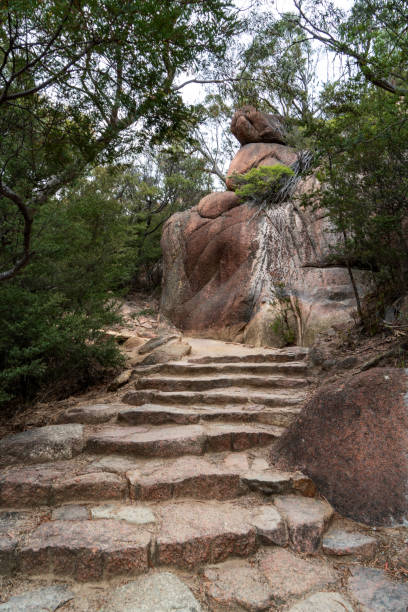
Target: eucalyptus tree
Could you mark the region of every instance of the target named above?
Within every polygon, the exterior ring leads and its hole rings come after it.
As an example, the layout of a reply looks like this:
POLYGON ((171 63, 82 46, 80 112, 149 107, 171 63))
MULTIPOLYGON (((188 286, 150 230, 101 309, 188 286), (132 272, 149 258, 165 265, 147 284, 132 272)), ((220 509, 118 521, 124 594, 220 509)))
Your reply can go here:
POLYGON ((335 6, 331 0, 293 0, 297 11, 295 21, 305 34, 318 41, 336 54, 344 56, 349 60, 352 73, 355 77, 359 74, 376 87, 393 94, 405 97, 408 93, 408 72, 407 68, 408 46, 408 6, 406 0, 355 0, 350 10, 345 11, 335 6))
MULTIPOLYGON (((406 173, 408 153, 408 6, 404 0, 355 0, 349 11, 341 10, 328 1, 318 3, 313 0, 294 0, 298 13, 295 20, 304 33, 320 43, 337 55, 346 58, 346 71, 324 89, 321 97, 322 117, 310 126, 315 150, 315 164, 324 187, 318 197, 319 204, 326 209, 336 229, 343 235, 344 241, 332 255, 332 264, 372 270, 377 287, 373 295, 374 308, 369 309, 368 323, 371 330, 374 319, 378 330, 378 316, 384 312, 384 307, 408 289, 408 237, 406 228, 408 215, 408 187, 406 173)), ((365 319, 364 308, 360 305, 360 318, 365 319)))

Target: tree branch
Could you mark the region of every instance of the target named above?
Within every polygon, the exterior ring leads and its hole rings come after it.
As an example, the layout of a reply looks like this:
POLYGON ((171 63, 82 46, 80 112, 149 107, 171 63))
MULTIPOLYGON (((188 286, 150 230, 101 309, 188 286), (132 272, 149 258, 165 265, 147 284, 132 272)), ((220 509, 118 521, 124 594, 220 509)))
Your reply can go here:
POLYGON ((94 47, 101 44, 102 40, 96 40, 87 44, 81 52, 77 54, 62 68, 55 74, 36 86, 26 90, 22 90, 9 94, 7 93, 10 85, 10 81, 3 90, 0 96, 0 104, 13 100, 29 96, 39 92, 58 80, 62 76, 94 47))
POLYGON ((0 181, 0 194, 15 204, 19 210, 24 220, 23 243, 23 254, 11 268, 3 272, 0 272, 0 281, 8 280, 14 277, 21 269, 27 265, 32 254, 30 250, 33 216, 33 212, 15 192, 2 183, 0 181))

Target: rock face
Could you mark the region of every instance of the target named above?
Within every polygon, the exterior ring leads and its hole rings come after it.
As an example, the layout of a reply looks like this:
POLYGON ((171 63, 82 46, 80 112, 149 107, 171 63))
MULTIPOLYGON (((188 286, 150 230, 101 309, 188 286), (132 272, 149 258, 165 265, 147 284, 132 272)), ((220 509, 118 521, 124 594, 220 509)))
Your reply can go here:
POLYGON ((234 192, 230 191, 228 192, 218 192, 212 193, 202 198, 197 207, 197 211, 201 218, 215 219, 224 213, 240 204, 240 200, 234 192))
POLYGON ((300 466, 314 480, 320 491, 342 515, 373 525, 390 525, 408 520, 408 371, 401 368, 376 368, 355 376, 351 380, 339 386, 333 385, 323 388, 309 400, 299 418, 289 429, 279 442, 277 454, 292 465, 300 466))
MULTIPOLYGON (((164 227, 162 241, 164 271, 161 313, 180 329, 189 334, 248 343, 257 346, 282 346, 291 341, 297 344, 311 345, 319 332, 350 320, 356 305, 352 286, 346 268, 304 267, 310 264, 315 265, 324 260, 335 238, 324 215, 302 210, 294 196, 292 200, 276 206, 268 212, 268 217, 251 204, 238 202, 234 193, 217 194, 217 206, 211 207, 211 217, 202 217, 199 205, 187 211, 173 215, 164 227), (226 209, 215 217, 215 210, 223 210, 221 202, 226 209)), ((369 284, 368 273, 358 270, 353 270, 361 295, 369 284)), ((297 195, 307 187, 300 185, 297 195)))
POLYGON ((259 249, 258 234, 258 220, 254 218, 256 211, 245 204, 227 211, 214 219, 202 218, 196 208, 173 215, 164 227, 162 241, 165 272, 161 306, 162 313, 168 316, 176 326, 185 331, 192 332, 209 331, 212 336, 232 340, 241 332, 250 318, 255 305, 257 291, 255 285, 257 279, 254 270, 259 249))
MULTIPOLYGON (((211 194, 202 199, 197 206, 172 216, 164 226, 162 240, 163 262, 163 283, 161 313, 180 329, 193 335, 243 342, 257 346, 312 345, 316 334, 334 325, 348 322, 356 308, 355 296, 346 268, 325 266, 330 250, 339 240, 329 223, 324 212, 303 208, 301 202, 302 195, 318 188, 318 181, 313 177, 296 182, 288 199, 265 211, 250 202, 241 202, 233 191, 211 194)), ((251 107, 236 112, 232 125, 232 131, 243 145, 232 161, 227 174, 227 188, 234 190, 234 172, 245 173, 255 167, 280 163, 294 168, 298 160, 297 152, 285 144, 283 127, 279 128, 276 118, 259 113, 251 107)), ((369 273, 353 270, 361 298, 366 294, 370 282, 369 273)))

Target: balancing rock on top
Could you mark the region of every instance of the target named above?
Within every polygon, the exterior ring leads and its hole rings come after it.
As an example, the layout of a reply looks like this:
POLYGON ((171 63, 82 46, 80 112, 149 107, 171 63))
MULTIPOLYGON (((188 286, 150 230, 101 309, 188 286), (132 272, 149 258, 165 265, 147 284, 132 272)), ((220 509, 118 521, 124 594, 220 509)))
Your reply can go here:
POLYGON ((246 106, 237 110, 234 115, 231 124, 231 131, 238 140, 241 145, 252 143, 273 143, 286 144, 286 131, 281 118, 279 115, 266 114, 257 110, 252 106, 246 106))

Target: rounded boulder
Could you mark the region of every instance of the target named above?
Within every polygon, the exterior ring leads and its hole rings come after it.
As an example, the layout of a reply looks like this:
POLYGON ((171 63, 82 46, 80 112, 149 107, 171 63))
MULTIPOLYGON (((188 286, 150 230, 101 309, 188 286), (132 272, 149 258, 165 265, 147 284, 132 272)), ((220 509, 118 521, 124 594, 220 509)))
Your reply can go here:
POLYGON ((323 496, 344 516, 372 525, 394 525, 407 522, 408 516, 408 370, 400 368, 374 368, 366 372, 360 373, 340 384, 329 385, 322 388, 307 402, 299 418, 290 427, 279 443, 275 458, 283 464, 298 467, 315 482, 323 496))
POLYGON ((200 216, 205 218, 214 219, 231 209, 239 205, 240 201, 237 195, 234 192, 228 191, 226 192, 217 192, 211 193, 201 199, 196 209, 200 216))
POLYGON ((286 140, 286 132, 282 118, 278 115, 268 114, 257 110, 252 106, 245 106, 234 113, 231 124, 231 131, 233 134, 242 145, 250 143, 258 143, 262 142, 269 143, 278 143, 285 144, 286 140))

